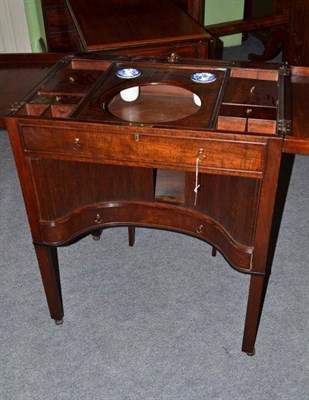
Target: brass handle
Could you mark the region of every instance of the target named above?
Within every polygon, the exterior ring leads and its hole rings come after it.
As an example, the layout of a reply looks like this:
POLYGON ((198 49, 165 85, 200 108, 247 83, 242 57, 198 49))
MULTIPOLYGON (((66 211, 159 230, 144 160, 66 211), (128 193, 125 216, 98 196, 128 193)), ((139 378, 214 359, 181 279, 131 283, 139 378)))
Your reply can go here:
POLYGON ((203 227, 204 229, 203 225, 200 225, 196 227, 196 231, 198 234, 202 234, 203 232, 203 227))
POLYGON ((99 213, 98 212, 95 219, 95 223, 99 223, 98 224, 103 222, 103 220, 99 213))
POLYGON ((75 150, 79 150, 81 147, 80 139, 79 138, 75 138, 74 140, 73 147, 75 150))
POLYGON ((206 158, 206 156, 203 148, 200 148, 198 152, 198 160, 201 161, 205 160, 206 158))
POLYGON ((248 116, 252 114, 253 113, 253 109, 249 108, 247 110, 246 108, 246 113, 248 116))
POLYGON ((179 55, 177 53, 173 52, 172 52, 170 56, 168 58, 168 62, 173 63, 177 63, 179 60, 179 55))

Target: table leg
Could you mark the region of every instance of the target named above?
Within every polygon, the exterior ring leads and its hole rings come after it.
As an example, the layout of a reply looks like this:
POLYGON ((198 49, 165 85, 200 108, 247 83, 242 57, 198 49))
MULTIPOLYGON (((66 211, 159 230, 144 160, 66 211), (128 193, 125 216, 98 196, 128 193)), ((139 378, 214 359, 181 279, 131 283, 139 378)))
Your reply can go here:
POLYGON ((100 240, 100 239, 103 229, 98 229, 94 231, 93 231, 91 235, 92 235, 93 240, 100 240))
POLYGON ((211 252, 212 256, 212 257, 216 257, 217 253, 217 249, 213 246, 212 247, 212 254, 211 252))
POLYGON ((128 227, 128 231, 129 245, 132 246, 133 246, 135 242, 135 226, 130 226, 128 227))
MULTIPOLYGON (((128 229, 128 241, 130 246, 133 246, 135 242, 135 226, 129 226, 128 229)), ((97 229, 91 233, 93 240, 100 240, 101 235, 103 231, 103 229, 97 229)))
POLYGON ((263 306, 265 296, 268 282, 269 278, 269 275, 251 275, 250 285, 248 299, 247 309, 244 332, 242 347, 242 351, 246 352, 249 355, 255 355, 255 347, 254 349, 258 329, 263 306))
POLYGON ((55 320, 56 324, 60 324, 62 322, 64 313, 63 312, 63 304, 62 299, 60 278, 58 261, 57 248, 49 246, 35 244, 35 249, 46 296, 51 318, 55 320))

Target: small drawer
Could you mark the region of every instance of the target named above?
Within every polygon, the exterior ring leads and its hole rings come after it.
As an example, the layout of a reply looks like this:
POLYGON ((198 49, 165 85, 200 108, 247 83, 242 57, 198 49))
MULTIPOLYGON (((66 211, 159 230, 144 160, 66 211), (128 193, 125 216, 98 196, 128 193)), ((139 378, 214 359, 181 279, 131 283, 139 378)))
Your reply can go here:
POLYGON ((211 171, 219 173, 225 171, 231 174, 236 173, 249 173, 261 174, 263 170, 266 143, 258 142, 214 139, 210 138, 180 137, 169 135, 151 134, 142 130, 140 134, 133 133, 104 132, 86 132, 81 130, 65 128, 59 129, 52 127, 27 126, 22 127, 25 151, 53 154, 53 158, 58 155, 76 158, 91 158, 105 162, 129 165, 133 163, 138 166, 162 168, 169 168, 187 171, 195 171, 198 159, 199 172, 211 171))
POLYGON ((235 117, 225 116, 219 116, 217 123, 217 128, 221 130, 252 133, 263 135, 268 134, 272 135, 276 134, 276 121, 272 120, 248 118, 235 117))
POLYGON ((277 109, 273 107, 252 106, 223 104, 220 108, 217 123, 217 129, 229 131, 253 133, 264 135, 262 134, 276 134, 277 122, 277 109))
POLYGON ((45 243, 60 244, 70 240, 83 234, 89 233, 94 230, 111 226, 123 226, 128 225, 170 229, 191 235, 214 244, 226 257, 235 268, 244 271, 251 270, 251 265, 254 248, 243 245, 237 242, 216 222, 207 217, 190 210, 176 208, 169 205, 163 204, 124 202, 115 202, 111 205, 110 203, 102 204, 99 207, 95 205, 81 209, 55 221, 41 221, 41 229, 45 243))

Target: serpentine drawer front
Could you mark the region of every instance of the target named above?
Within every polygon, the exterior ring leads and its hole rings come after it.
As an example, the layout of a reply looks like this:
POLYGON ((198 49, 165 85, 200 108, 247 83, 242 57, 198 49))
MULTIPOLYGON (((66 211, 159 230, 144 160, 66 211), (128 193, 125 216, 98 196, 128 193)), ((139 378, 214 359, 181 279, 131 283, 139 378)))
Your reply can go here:
MULTIPOLYGON (((283 209, 276 194, 279 178, 281 190, 287 190, 288 183, 282 181, 287 160, 282 151, 307 153, 309 125, 303 102, 309 96, 299 88, 308 84, 309 69, 277 65, 254 66, 201 60, 169 60, 96 55, 66 57, 49 69, 50 63, 33 56, 21 68, 19 75, 33 79, 33 89, 11 104, 5 120, 9 132, 33 239, 51 316, 59 324, 64 317, 56 247, 70 244, 90 233, 97 240, 103 229, 116 226, 128 226, 130 246, 134 244, 135 227, 166 229, 192 236, 211 244, 213 256, 219 250, 230 266, 238 271, 251 275, 242 351, 253 355, 256 336, 270 270, 271 245, 279 227, 272 221, 281 221, 276 214, 283 209), (34 79, 38 69, 41 77, 34 79)), ((0 79, 11 73, 8 61, 0 64, 0 79)), ((7 85, 8 98, 12 99, 12 86, 7 85)))

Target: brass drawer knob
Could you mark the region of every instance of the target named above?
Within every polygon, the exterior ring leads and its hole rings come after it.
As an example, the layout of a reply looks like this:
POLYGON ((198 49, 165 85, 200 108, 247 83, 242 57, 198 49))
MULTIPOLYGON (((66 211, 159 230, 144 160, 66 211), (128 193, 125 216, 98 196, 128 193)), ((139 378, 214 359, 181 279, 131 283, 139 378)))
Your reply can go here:
POLYGON ((173 51, 167 59, 168 59, 168 62, 173 63, 177 63, 179 60, 179 55, 176 53, 174 52, 173 51))
POLYGON ((202 234, 203 232, 203 227, 204 229, 203 225, 200 225, 196 227, 196 231, 198 234, 202 234))
POLYGON ((103 220, 99 213, 97 213, 95 220, 96 221, 94 222, 99 224, 103 222, 103 220))
POLYGON ((80 139, 79 138, 75 138, 74 140, 73 147, 75 150, 79 150, 81 147, 80 139))

